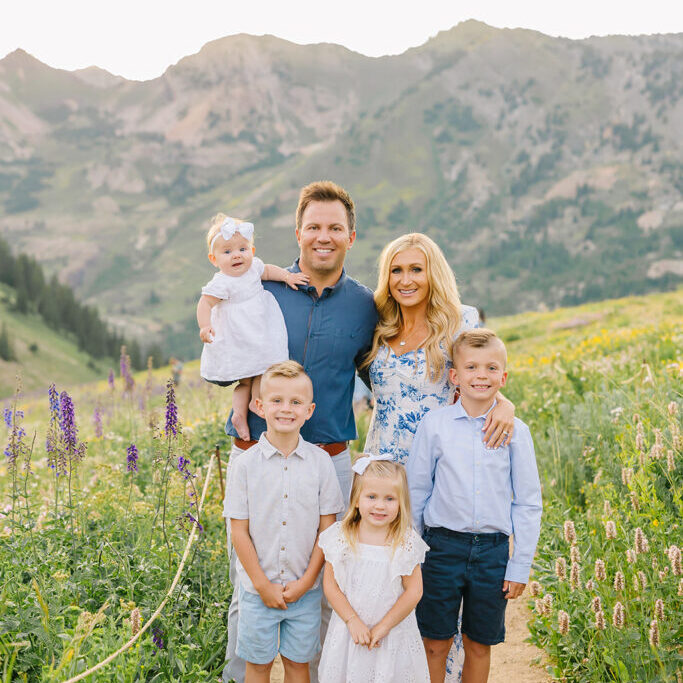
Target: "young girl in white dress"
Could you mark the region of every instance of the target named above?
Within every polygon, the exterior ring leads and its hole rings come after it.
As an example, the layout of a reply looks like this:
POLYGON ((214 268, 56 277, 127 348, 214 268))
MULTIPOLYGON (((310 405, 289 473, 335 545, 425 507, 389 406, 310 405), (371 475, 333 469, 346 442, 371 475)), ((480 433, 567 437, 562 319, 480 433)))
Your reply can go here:
POLYGON ((220 214, 213 218, 207 235, 208 259, 219 270, 204 288, 197 307, 197 317, 200 339, 204 342, 199 373, 207 381, 224 386, 239 382, 233 393, 233 424, 241 439, 249 440, 247 417, 250 401, 258 396, 259 377, 270 365, 289 359, 286 327, 280 308, 272 294, 263 288, 261 280, 281 281, 293 288, 308 282, 308 277, 302 273, 293 273, 277 266, 266 264, 254 256, 254 224, 220 214))
POLYGON ((429 683, 429 674, 425 651, 418 629, 414 610, 422 594, 421 564, 429 547, 412 527, 408 489, 404 467, 390 460, 390 456, 365 456, 356 460, 349 508, 343 519, 320 534, 319 543, 326 560, 323 582, 324 593, 334 611, 329 624, 319 665, 318 678, 325 683, 429 683))

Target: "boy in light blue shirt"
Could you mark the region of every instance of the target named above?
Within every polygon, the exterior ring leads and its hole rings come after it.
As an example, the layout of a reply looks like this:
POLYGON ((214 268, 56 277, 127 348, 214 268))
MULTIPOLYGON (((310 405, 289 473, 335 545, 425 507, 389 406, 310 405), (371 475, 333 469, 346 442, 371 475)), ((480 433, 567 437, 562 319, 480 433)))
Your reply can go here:
POLYGON ((430 411, 419 424, 406 466, 414 521, 430 548, 422 568, 424 592, 416 611, 418 624, 425 643, 432 682, 444 680, 448 653, 454 636, 458 631, 458 614, 463 606, 462 629, 465 658, 462 683, 484 683, 488 678, 491 645, 504 641, 506 601, 521 595, 527 582, 540 530, 541 492, 532 439, 526 424, 516 418, 513 437, 498 449, 487 449, 482 438, 483 421, 495 404, 495 395, 507 380, 505 344, 489 329, 475 329, 463 332, 453 344, 450 381, 460 387, 460 398, 455 404, 430 411), (514 533, 514 553, 509 558, 509 537, 514 533))

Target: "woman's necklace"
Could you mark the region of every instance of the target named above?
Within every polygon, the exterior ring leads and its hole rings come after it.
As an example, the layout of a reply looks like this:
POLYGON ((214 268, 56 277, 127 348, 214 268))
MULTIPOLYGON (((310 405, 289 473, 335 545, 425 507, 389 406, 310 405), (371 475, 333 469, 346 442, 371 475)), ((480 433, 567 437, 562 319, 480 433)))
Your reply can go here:
POLYGON ((400 347, 404 347, 406 345, 407 341, 415 332, 419 330, 419 328, 415 327, 410 333, 406 335, 403 339, 399 340, 399 345, 400 347))

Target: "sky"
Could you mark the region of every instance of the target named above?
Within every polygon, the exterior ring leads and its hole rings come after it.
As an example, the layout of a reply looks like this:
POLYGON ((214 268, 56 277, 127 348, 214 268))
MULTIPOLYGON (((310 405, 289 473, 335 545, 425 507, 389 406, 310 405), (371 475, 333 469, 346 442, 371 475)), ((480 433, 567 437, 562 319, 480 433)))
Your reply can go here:
POLYGON ((204 44, 217 38, 238 33, 271 34, 300 44, 333 42, 369 56, 398 54, 467 19, 476 19, 499 28, 529 28, 551 35, 579 39, 594 35, 673 33, 683 32, 683 3, 677 0, 573 0, 562 2, 547 0, 424 0, 409 3, 404 0, 297 0, 191 0, 0 0, 3 4, 0 31, 0 58, 19 47, 51 66, 70 70, 95 65, 130 79, 143 80, 154 78, 183 57, 198 52, 204 44))

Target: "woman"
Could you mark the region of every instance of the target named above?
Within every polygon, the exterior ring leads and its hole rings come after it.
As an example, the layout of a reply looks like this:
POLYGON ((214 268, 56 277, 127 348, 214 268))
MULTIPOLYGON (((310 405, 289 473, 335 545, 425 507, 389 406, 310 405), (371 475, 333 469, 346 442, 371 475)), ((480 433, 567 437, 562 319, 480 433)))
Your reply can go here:
MULTIPOLYGON (((439 247, 428 236, 413 232, 395 239, 385 247, 380 257, 378 285, 374 296, 379 318, 371 350, 363 365, 369 372, 375 404, 364 451, 375 454, 389 453, 395 461, 406 463, 418 423, 429 410, 453 402, 455 391, 448 381, 448 373, 451 363, 447 356, 449 346, 461 331, 478 325, 477 309, 461 304, 454 275, 439 247)), ((514 405, 499 394, 496 406, 489 414, 484 426, 484 442, 497 448, 511 438, 514 420, 514 405)), ((460 680, 462 641, 458 634, 449 656, 447 681, 460 680)))

